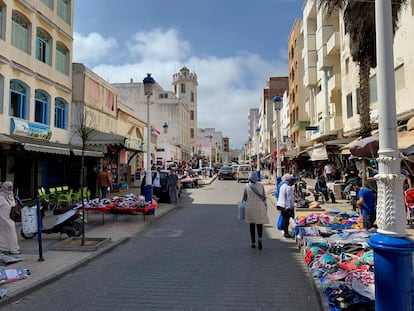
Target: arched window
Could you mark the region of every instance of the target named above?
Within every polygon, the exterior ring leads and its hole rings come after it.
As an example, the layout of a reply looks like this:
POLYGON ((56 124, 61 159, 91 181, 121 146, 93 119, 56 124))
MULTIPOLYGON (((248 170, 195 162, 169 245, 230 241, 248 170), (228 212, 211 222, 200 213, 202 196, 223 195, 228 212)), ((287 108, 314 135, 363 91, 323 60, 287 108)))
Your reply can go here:
POLYGON ((56 98, 55 101, 55 107, 54 111, 55 115, 54 126, 58 128, 65 129, 67 128, 67 104, 65 100, 61 98, 56 98))
POLYGON ((14 11, 12 15, 12 45, 28 54, 30 54, 30 39, 29 35, 30 31, 30 27, 29 23, 22 15, 17 12, 14 11))
POLYGON ((10 115, 16 117, 23 119, 26 119, 27 107, 26 101, 27 99, 27 91, 26 87, 22 84, 14 80, 13 79, 10 83, 10 115))
POLYGON ((40 61, 49 65, 51 65, 51 44, 52 42, 51 37, 45 30, 38 28, 36 34, 36 58, 40 61))
POLYGON ((61 42, 57 42, 56 47, 56 70, 60 71, 60 72, 65 74, 68 75, 69 71, 69 52, 65 45, 61 42))
POLYGON ((35 122, 41 123, 44 124, 48 124, 49 122, 49 97, 44 91, 40 90, 36 90, 35 93, 35 122))

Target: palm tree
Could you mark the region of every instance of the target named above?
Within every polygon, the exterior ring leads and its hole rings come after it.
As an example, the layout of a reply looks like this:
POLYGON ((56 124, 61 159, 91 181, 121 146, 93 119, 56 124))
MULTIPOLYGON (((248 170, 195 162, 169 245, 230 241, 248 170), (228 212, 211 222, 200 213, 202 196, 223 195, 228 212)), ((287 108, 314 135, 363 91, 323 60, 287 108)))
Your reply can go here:
MULTIPOLYGON (((359 0, 319 0, 319 8, 324 9, 327 15, 331 15, 335 11, 342 12, 344 24, 345 34, 349 34, 349 47, 352 60, 357 63, 359 68, 360 108, 360 124, 361 122, 360 134, 363 138, 371 135, 372 125, 370 118, 370 72, 371 68, 375 68, 377 64, 376 53, 376 36, 375 13, 375 1, 359 0)), ((392 15, 393 35, 398 27, 398 18, 403 5, 408 1, 405 0, 390 0, 392 3, 392 15)), ((363 161, 363 172, 365 172, 366 166, 366 161, 363 161)), ((366 180, 366 174, 362 174, 364 180, 366 180)))

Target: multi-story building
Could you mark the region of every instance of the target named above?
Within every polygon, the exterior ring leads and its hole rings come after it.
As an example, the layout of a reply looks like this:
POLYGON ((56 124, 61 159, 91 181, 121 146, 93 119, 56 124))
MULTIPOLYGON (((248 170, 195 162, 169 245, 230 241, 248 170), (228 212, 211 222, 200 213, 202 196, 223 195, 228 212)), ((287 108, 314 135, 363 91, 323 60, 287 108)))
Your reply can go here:
POLYGON ((13 180, 22 197, 33 197, 36 187, 67 181, 76 167, 73 149, 69 144, 71 133, 70 117, 72 96, 71 97, 72 72, 71 61, 73 45, 73 0, 42 1, 29 0, 25 1, 0 1, 0 132, 1 136, 0 141, 0 174, 1 180, 13 180))

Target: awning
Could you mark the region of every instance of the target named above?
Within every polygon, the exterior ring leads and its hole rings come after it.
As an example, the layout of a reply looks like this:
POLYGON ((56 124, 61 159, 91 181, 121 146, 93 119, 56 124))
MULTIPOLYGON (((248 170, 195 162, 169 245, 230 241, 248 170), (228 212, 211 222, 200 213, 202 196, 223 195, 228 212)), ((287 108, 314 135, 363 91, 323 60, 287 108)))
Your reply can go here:
POLYGON ((414 153, 414 129, 410 131, 398 132, 398 147, 401 152, 406 155, 410 155, 414 153))
POLYGON ((0 143, 3 143, 12 144, 16 142, 17 141, 4 134, 0 134, 0 143))
POLYGON ((107 133, 95 130, 91 132, 90 137, 86 143, 88 145, 124 145, 124 144, 126 137, 112 133, 107 133))
MULTIPOLYGON (((84 156, 91 157, 95 157, 99 158, 104 156, 103 152, 99 151, 88 150, 84 150, 84 156)), ((71 149, 75 156, 81 156, 82 154, 82 150, 80 149, 71 149)))
POLYGON ((45 153, 49 153, 65 155, 70 155, 70 149, 61 147, 51 146, 35 144, 27 143, 23 143, 24 149, 28 151, 41 152, 45 153))
POLYGON ((328 154, 326 148, 326 146, 322 144, 317 144, 317 145, 310 147, 309 150, 311 155, 310 158, 311 161, 317 161, 328 160, 328 154))

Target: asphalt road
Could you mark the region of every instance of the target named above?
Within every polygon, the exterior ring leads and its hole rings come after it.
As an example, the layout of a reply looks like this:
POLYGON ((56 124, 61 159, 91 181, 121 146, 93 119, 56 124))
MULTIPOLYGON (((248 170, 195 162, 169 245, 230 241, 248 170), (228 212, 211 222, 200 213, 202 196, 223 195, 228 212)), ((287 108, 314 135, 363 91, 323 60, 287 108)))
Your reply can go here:
POLYGON ((322 310, 318 293, 308 273, 296 244, 291 240, 284 240, 274 226, 275 210, 271 205, 268 211, 273 223, 265 226, 264 248, 262 251, 250 247, 248 225, 237 220, 236 206, 242 195, 244 184, 228 180, 216 180, 213 184, 197 189, 188 189, 183 193, 179 207, 153 224, 145 227, 138 235, 118 247, 45 287, 8 306, 3 307, 2 310, 145 310, 212 310, 216 311, 225 310, 301 310, 322 310))

